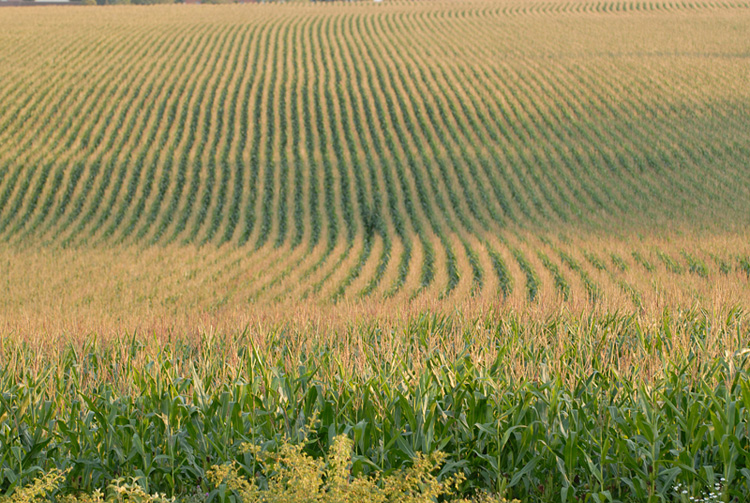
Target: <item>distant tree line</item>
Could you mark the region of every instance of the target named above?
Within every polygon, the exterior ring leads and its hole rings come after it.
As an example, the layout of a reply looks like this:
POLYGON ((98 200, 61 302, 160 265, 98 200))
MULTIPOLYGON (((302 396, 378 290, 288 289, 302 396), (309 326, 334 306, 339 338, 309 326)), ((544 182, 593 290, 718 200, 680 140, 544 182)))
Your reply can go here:
MULTIPOLYGON (((138 5, 161 4, 186 3, 196 3, 198 2, 187 0, 81 0, 76 3, 81 3, 87 5, 118 5, 133 4, 138 5)), ((199 3, 206 4, 244 3, 263 3, 273 1, 283 2, 294 1, 296 0, 199 0, 199 3)), ((312 1, 332 1, 330 0, 309 0, 312 1)), ((35 0, 27 0, 31 2, 35 0)), ((76 0, 71 1, 76 2, 76 0)))
POLYGON ((177 2, 174 0, 82 0, 82 3, 89 5, 113 5, 136 4, 142 5, 149 4, 158 4, 179 3, 183 2, 177 2))

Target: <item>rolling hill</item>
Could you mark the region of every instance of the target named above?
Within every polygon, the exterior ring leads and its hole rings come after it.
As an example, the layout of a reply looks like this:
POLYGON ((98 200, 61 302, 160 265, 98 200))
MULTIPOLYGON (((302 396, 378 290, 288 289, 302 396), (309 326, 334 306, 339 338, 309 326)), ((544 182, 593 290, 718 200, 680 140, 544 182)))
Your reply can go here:
MULTIPOLYGON (((653 274, 691 271, 709 284, 728 274, 742 282, 750 209, 750 88, 747 83, 750 11, 744 2, 518 2, 472 1, 374 4, 109 7, 105 9, 1 9, 3 54, 0 63, 0 233, 10 269, 19 266, 28 250, 72 250, 104 259, 113 247, 135 253, 152 248, 196 250, 196 273, 241 302, 260 299, 413 299, 420 296, 535 299, 545 289, 551 297, 649 296, 653 274)), ((172 271, 168 252, 155 268, 172 271)), ((70 275, 91 275, 78 267, 70 275)))

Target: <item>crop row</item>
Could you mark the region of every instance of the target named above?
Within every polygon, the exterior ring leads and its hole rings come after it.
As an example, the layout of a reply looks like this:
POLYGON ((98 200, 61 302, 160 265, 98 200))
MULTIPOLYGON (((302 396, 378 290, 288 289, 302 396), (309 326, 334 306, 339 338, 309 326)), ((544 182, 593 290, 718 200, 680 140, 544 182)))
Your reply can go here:
MULTIPOLYGON (((529 298, 547 281, 563 294, 580 282, 593 300, 612 284, 639 294, 644 288, 618 260, 611 264, 519 244, 519 233, 610 229, 614 224, 643 225, 647 232, 668 225, 741 229, 747 222, 750 187, 743 163, 748 153, 742 90, 733 58, 712 66, 698 59, 687 73, 670 58, 639 57, 626 35, 610 50, 632 55, 625 66, 601 57, 601 42, 575 37, 562 48, 589 57, 547 58, 557 46, 530 33, 547 28, 546 16, 522 16, 518 8, 479 5, 393 5, 377 11, 327 7, 304 16, 299 6, 233 23, 210 16, 189 30, 156 16, 143 42, 115 22, 117 40, 58 55, 54 47, 40 51, 64 64, 31 92, 20 88, 23 70, 8 66, 14 85, 1 85, 0 238, 12 244, 41 243, 67 246, 136 244, 225 245, 244 248, 258 265, 255 296, 322 295, 327 298, 415 296, 427 291, 447 296, 457 291, 476 293, 495 283, 504 296, 512 295, 513 284, 529 298), (64 68, 90 75, 89 85, 81 86, 64 68), (739 96, 735 105, 710 96, 739 96)), ((693 249, 638 251, 632 257, 648 274, 689 272, 698 281, 736 272, 740 249, 716 258, 693 249)), ((666 8, 654 22, 668 31, 675 12, 744 10, 743 4, 660 4, 606 8, 607 16, 590 18, 594 6, 546 3, 521 7, 558 14, 573 27, 592 20, 591 30, 603 30, 603 20, 638 14, 638 10, 666 8)), ((685 37, 676 32, 674 41, 652 40, 669 51, 685 37)), ((89 40, 99 36, 93 28, 80 31, 89 40)))
POLYGON ((242 334, 235 339, 207 336, 195 342, 177 340, 155 350, 136 338, 67 348, 54 357, 24 345, 5 344, 2 349, 0 421, 0 491, 11 491, 54 467, 68 472, 62 490, 91 492, 121 477, 136 477, 147 491, 183 497, 212 490, 205 476, 210 467, 236 461, 243 476, 259 480, 272 473, 259 471, 243 443, 270 453, 285 442, 302 443, 308 456, 322 457, 340 434, 353 440, 353 474, 388 474, 409 464, 420 453, 444 452, 448 459, 438 477, 463 476, 460 492, 491 491, 528 501, 574 501, 595 495, 602 501, 673 501, 676 486, 696 496, 717 486, 730 500, 748 498, 750 387, 747 352, 726 351, 726 357, 701 356, 690 350, 670 357, 659 348, 683 341, 723 341, 721 333, 748 336, 744 315, 735 311, 720 322, 699 311, 685 312, 648 327, 632 316, 595 316, 585 320, 562 317, 541 322, 475 320, 465 325, 437 316, 423 316, 385 338, 380 326, 361 325, 343 335, 357 338, 360 354, 347 354, 351 347, 317 339, 321 335, 270 331, 257 340, 242 334), (521 356, 526 366, 521 380, 516 374, 521 356), (560 337, 545 345, 550 330, 560 337), (645 374, 650 361, 657 373, 645 374))

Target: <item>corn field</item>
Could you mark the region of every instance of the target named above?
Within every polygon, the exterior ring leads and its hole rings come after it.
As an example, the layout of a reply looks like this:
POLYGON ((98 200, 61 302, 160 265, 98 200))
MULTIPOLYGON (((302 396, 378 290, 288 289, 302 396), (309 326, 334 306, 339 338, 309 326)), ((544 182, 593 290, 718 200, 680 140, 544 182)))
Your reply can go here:
POLYGON ((377 324, 359 324, 335 335, 279 328, 166 342, 132 336, 106 342, 95 339, 54 344, 45 349, 18 342, 3 342, 0 411, 0 456, 3 490, 15 489, 41 470, 67 470, 67 491, 91 491, 121 477, 138 477, 145 490, 180 497, 197 491, 219 498, 204 477, 212 467, 235 461, 241 473, 252 481, 259 478, 257 454, 241 449, 246 443, 271 452, 285 442, 301 443, 308 454, 321 457, 342 433, 353 440, 352 474, 394 473, 420 454, 446 453, 441 476, 463 475, 462 491, 488 490, 530 501, 679 501, 678 483, 696 497, 719 483, 727 501, 744 501, 750 493, 750 380, 747 349, 737 350, 749 337, 746 313, 736 309, 714 316, 694 310, 646 324, 631 316, 556 317, 533 322, 513 316, 499 322, 493 313, 471 321, 442 315, 424 315, 390 331, 377 324))
MULTIPOLYGON (((532 301, 540 287, 558 291, 563 298, 589 298, 628 282, 604 249, 594 264, 583 255, 600 252, 583 245, 558 251, 567 242, 585 235, 616 235, 627 243, 636 232, 648 239, 664 227, 681 232, 732 233, 743 245, 750 207, 746 66, 748 6, 744 3, 539 3, 483 2, 259 6, 111 8, 87 11, 3 9, 3 44, 19 48, 3 55, 0 122, 0 239, 8 251, 48 246, 85 251, 105 247, 194 246, 224 249, 216 275, 228 283, 242 283, 239 295, 257 300, 312 299, 321 302, 482 296, 488 300, 520 291, 532 301)), ((706 251, 699 236, 680 249, 647 249, 648 263, 678 275, 741 277, 748 247, 706 251)), ((648 295, 639 284, 629 286, 637 295, 648 295)), ((620 258, 636 268, 631 252, 620 258)))
MULTIPOLYGON (((524 502, 642 502, 747 501, 750 497, 750 363, 748 355, 750 292, 750 3, 741 1, 672 1, 390 0, 384 2, 0 8, 0 357, 0 500, 32 492, 34 480, 59 482, 45 499, 98 502, 96 491, 113 486, 116 501, 147 501, 149 493, 192 503, 251 503, 216 474, 230 474, 266 490, 284 477, 262 461, 282 451, 320 461, 345 438, 351 445, 345 476, 363 476, 380 491, 426 459, 443 460, 428 484, 455 484, 455 497, 517 498, 524 502)), ((297 501, 328 502, 316 491, 297 501)))

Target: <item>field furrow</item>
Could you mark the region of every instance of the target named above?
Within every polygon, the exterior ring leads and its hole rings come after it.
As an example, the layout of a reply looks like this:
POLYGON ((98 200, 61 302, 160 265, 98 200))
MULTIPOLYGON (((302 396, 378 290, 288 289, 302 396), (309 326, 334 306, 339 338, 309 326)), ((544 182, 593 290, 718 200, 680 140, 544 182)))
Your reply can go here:
POLYGON ((256 6, 182 12, 171 20, 165 6, 130 30, 138 9, 117 8, 85 21, 58 14, 82 29, 66 32, 50 10, 35 19, 61 40, 54 46, 36 45, 22 28, 31 11, 17 11, 18 23, 2 36, 26 44, 0 59, 7 76, 0 86, 0 241, 18 249, 61 246, 79 249, 221 247, 210 260, 189 266, 189 284, 211 283, 226 290, 217 306, 243 302, 414 302, 419 305, 473 298, 479 302, 608 305, 609 298, 646 310, 667 295, 708 299, 717 267, 729 292, 738 292, 746 252, 705 251, 699 245, 676 248, 656 238, 663 232, 743 232, 750 221, 748 90, 741 77, 748 43, 734 35, 750 15, 746 3, 520 2, 513 0, 480 0, 436 5, 395 0, 384 4, 256 6), (580 236, 602 233, 626 241, 636 233, 645 245, 628 249, 587 247, 580 236), (675 17, 704 38, 689 37, 674 21, 675 17))

